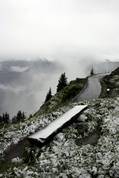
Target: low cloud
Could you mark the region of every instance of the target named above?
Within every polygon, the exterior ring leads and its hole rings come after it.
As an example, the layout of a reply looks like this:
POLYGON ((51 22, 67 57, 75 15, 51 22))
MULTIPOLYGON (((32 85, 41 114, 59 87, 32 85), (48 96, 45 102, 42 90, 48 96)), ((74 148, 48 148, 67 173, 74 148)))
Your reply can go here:
POLYGON ((94 71, 98 73, 99 72, 105 72, 105 70, 107 70, 108 65, 113 66, 109 68, 108 69, 111 70, 115 67, 119 65, 119 63, 113 63, 110 61, 108 61, 100 63, 100 60, 85 56, 78 55, 72 56, 64 54, 61 55, 57 59, 53 61, 43 60, 28 61, 24 60, 17 61, 10 60, 12 61, 1 62, 2 70, 1 68, 0 75, 0 113, 7 112, 11 114, 9 115, 14 115, 19 110, 25 111, 28 114, 33 113, 39 109, 39 108, 43 103, 45 99, 46 94, 51 86, 53 94, 57 93, 56 92, 56 87, 61 73, 65 72, 68 79, 68 81, 73 80, 76 78, 80 78, 85 77, 89 75, 92 67, 94 67, 94 71))
POLYGON ((30 67, 25 67, 15 66, 11 66, 10 69, 11 71, 16 72, 24 72, 28 70, 29 68, 30 67))

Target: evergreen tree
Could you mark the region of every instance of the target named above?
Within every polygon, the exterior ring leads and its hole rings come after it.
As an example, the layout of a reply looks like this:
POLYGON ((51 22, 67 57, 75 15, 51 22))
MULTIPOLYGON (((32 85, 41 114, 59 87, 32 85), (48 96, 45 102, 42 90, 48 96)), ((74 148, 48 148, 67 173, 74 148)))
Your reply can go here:
POLYGON ((17 123, 17 117, 15 115, 12 119, 12 123, 17 123))
POLYGON ((24 120, 26 117, 24 112, 21 112, 20 109, 17 113, 17 115, 12 118, 12 123, 16 123, 19 122, 24 121, 24 120))
POLYGON ((3 118, 0 114, 0 123, 3 123, 3 118))
POLYGON ((57 92, 61 91, 63 88, 67 86, 67 79, 65 73, 62 73, 58 82, 57 88, 57 92))
POLYGON ((3 122, 7 124, 9 123, 10 118, 8 113, 6 112, 7 113, 3 114, 3 122))
POLYGON ((45 99, 45 103, 51 99, 52 97, 52 93, 51 88, 50 88, 47 94, 45 99))
POLYGON ((17 121, 20 122, 18 121, 23 121, 25 119, 25 115, 24 112, 18 111, 16 118, 17 121))
POLYGON ((22 112, 22 119, 23 121, 26 117, 24 112, 22 112))
POLYGON ((90 74, 90 75, 94 75, 94 69, 92 67, 90 74))

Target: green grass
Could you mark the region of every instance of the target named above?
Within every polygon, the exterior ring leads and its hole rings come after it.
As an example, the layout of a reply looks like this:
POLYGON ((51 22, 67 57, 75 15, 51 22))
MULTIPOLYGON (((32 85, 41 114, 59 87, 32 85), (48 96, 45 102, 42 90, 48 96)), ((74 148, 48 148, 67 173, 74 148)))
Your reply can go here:
POLYGON ((47 113, 57 110, 57 109, 70 103, 71 100, 72 102, 72 99, 78 95, 84 87, 87 81, 87 78, 79 79, 78 77, 77 79, 70 82, 64 89, 59 92, 58 92, 46 103, 42 105, 40 109, 35 115, 36 116, 40 114, 38 113, 47 113))

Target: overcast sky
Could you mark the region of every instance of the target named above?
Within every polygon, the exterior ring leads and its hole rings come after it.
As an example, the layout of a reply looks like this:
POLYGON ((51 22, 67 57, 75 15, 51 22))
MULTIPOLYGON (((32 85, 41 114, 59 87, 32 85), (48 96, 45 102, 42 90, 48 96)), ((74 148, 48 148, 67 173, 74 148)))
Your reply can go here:
POLYGON ((67 53, 71 54, 75 53, 86 54, 90 54, 102 58, 119 59, 119 0, 0 0, 0 57, 29 57, 42 56, 46 57, 50 59, 57 58, 60 54, 67 53))

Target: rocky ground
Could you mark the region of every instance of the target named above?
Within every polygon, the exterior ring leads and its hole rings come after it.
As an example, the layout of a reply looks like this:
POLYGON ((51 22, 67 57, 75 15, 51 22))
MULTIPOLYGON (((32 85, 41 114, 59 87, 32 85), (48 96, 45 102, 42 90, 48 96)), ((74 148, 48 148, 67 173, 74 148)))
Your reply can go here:
MULTIPOLYGON (((27 119, 23 122, 12 125, 8 125, 0 128, 0 152, 1 156, 0 165, 0 177, 9 178, 40 178, 38 177, 45 178, 109 178, 119 178, 119 97, 116 97, 110 98, 101 98, 88 101, 79 102, 75 103, 70 101, 68 104, 60 106, 58 109, 54 108, 54 101, 56 102, 57 98, 52 99, 53 102, 50 102, 50 109, 47 105, 48 109, 47 112, 44 112, 44 107, 42 112, 38 111, 33 117, 27 119), (75 120, 71 125, 65 128, 52 139, 50 143, 41 148, 34 146, 30 147, 26 141, 23 147, 20 147, 19 141, 23 139, 35 131, 44 127, 68 110, 78 104, 88 104, 88 109, 85 110, 80 117, 75 120), (12 154, 13 149, 9 149, 11 144, 16 146, 17 154, 12 154), (22 153, 23 154, 19 153, 18 147, 23 149, 22 153), (5 154, 7 154, 8 160, 6 159, 5 154), (51 113, 51 108, 53 109, 51 113), (5 149, 7 152, 5 153, 5 149)), ((108 87, 107 85, 104 90, 107 91, 108 87)))
MULTIPOLYGON (((74 123, 54 137, 54 139, 47 145, 39 149, 40 148, 35 147, 26 149, 26 153, 23 159, 16 158, 11 160, 11 166, 4 172, 1 171, 0 177, 5 177, 52 177, 70 177, 91 178, 96 177, 101 178, 106 177, 119 178, 119 115, 119 97, 112 99, 100 99, 94 100, 89 103, 89 107, 74 123)), ((44 117, 34 119, 34 123, 29 122, 29 126, 22 123, 16 130, 11 128, 6 133, 2 139, 1 143, 5 145, 6 143, 9 144, 11 139, 20 138, 30 133, 39 124, 41 124, 41 128, 49 123, 60 115, 64 112, 69 109, 65 107, 52 114, 53 115, 49 114, 44 117)))

